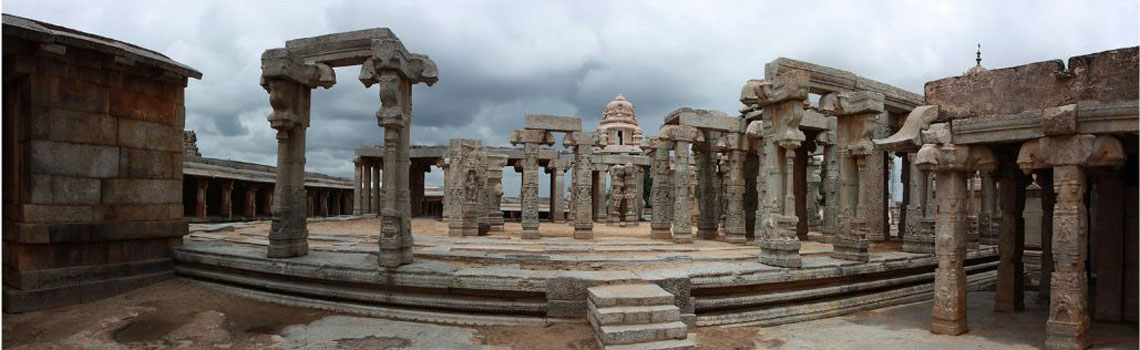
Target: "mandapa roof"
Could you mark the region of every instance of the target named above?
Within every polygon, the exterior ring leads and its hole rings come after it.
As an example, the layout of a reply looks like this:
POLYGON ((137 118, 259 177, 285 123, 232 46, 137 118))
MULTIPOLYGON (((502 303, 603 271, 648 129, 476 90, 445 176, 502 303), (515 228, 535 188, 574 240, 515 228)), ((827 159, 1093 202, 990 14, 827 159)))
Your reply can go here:
POLYGON ((158 52, 140 47, 129 43, 44 22, 7 14, 3 14, 3 37, 13 37, 41 43, 56 43, 62 45, 87 49, 127 58, 141 64, 152 66, 190 78, 201 79, 202 73, 188 66, 173 60, 158 52))

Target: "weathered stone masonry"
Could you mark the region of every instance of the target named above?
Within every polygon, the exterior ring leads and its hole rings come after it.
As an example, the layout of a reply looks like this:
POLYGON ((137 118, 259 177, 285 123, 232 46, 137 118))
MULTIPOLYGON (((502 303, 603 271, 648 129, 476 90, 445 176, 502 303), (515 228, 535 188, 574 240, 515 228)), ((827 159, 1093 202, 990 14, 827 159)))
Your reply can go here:
POLYGON ((122 42, 16 16, 3 15, 4 78, 4 136, 3 295, 5 312, 27 311, 97 299, 173 276, 171 250, 181 245, 188 226, 182 216, 184 89, 189 78, 201 78, 201 73, 155 52, 122 42))

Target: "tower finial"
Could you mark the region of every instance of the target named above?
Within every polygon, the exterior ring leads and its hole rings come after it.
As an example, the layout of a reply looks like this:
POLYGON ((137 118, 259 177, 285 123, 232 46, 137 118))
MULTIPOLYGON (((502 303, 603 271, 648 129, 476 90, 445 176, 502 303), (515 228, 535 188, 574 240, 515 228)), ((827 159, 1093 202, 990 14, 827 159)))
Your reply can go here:
POLYGON ((981 46, 979 42, 977 45, 976 59, 976 63, 979 67, 980 66, 981 58, 981 51, 980 53, 981 46))

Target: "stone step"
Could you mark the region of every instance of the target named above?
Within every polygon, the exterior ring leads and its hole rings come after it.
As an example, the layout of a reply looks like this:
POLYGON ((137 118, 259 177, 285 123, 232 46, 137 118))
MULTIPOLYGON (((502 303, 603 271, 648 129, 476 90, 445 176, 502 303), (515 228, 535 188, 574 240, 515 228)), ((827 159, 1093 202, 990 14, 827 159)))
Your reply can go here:
POLYGON ((692 350, 696 349, 695 342, 695 335, 691 335, 683 339, 674 339, 650 342, 630 344, 612 345, 604 346, 604 350, 692 350))
POLYGON ((641 343, 668 340, 678 340, 685 339, 687 334, 687 326, 683 323, 678 321, 670 322, 648 324, 626 325, 601 326, 596 329, 598 335, 603 344, 608 345, 641 343))
POLYGON ((588 288, 588 300, 593 301, 596 306, 600 308, 604 308, 618 306, 649 306, 670 304, 674 304, 674 296, 660 287, 654 284, 644 283, 646 284, 637 284, 615 285, 599 286, 588 288))
POLYGON ((680 310, 674 305, 634 306, 620 306, 601 308, 597 308, 593 302, 588 302, 589 314, 595 317, 595 321, 600 325, 619 325, 623 324, 627 325, 669 322, 680 320, 680 310))

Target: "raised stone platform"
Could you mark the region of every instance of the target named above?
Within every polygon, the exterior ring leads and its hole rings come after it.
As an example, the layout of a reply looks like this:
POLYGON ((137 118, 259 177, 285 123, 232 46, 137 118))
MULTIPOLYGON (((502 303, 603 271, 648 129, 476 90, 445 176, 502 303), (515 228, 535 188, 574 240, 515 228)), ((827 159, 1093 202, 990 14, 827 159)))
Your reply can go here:
MULTIPOLYGON (((517 223, 508 223, 506 232, 480 237, 446 237, 446 231, 431 232, 431 220, 413 220, 415 262, 398 268, 382 269, 377 266, 375 219, 310 223, 310 255, 287 259, 265 258, 267 239, 263 224, 248 225, 229 231, 192 231, 185 245, 175 251, 177 275, 261 300, 405 320, 471 325, 549 324, 556 322, 584 322, 587 317, 587 287, 651 282, 671 294, 681 320, 692 326, 739 324, 773 325, 835 316, 931 298, 935 258, 931 255, 904 253, 893 243, 872 245, 870 262, 862 263, 830 258, 831 245, 804 241, 802 269, 782 268, 760 264, 756 246, 701 240, 687 245, 648 239, 648 224, 635 228, 597 227, 595 240, 575 240, 570 237, 544 237, 538 240, 521 240, 517 223)), ((993 284, 996 278, 997 248, 984 246, 969 251, 966 263, 969 287, 976 290, 993 284)))

